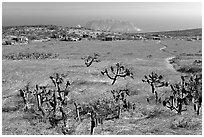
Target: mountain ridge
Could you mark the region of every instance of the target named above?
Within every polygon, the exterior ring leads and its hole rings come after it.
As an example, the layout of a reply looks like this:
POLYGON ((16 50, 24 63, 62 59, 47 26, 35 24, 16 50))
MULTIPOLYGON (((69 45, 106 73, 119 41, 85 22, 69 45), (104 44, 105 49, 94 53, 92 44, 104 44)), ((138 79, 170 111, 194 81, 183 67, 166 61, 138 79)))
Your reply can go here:
POLYGON ((88 21, 85 26, 87 28, 97 30, 109 31, 114 32, 120 32, 127 33, 140 32, 141 30, 140 28, 136 27, 136 25, 132 22, 125 21, 113 20, 91 20, 93 21, 88 21))

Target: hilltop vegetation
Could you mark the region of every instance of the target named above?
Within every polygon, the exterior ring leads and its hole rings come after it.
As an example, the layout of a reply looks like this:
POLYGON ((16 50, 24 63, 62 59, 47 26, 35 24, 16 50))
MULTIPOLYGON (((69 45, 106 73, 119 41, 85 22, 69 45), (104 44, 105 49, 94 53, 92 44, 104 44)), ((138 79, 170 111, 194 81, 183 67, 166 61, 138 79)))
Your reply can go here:
POLYGON ((202 36, 202 28, 198 28, 196 29, 179 30, 169 31, 153 32, 149 32, 149 33, 157 35, 162 35, 174 37, 182 37, 180 36, 186 37, 201 36, 202 36))

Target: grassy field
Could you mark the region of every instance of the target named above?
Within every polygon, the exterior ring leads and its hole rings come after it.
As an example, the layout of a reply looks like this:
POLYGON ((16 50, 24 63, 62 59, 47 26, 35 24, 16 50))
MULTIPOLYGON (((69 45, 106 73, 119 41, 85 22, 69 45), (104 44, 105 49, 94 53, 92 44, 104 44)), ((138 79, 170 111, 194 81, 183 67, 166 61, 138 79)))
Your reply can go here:
MULTIPOLYGON (((51 53, 60 55, 54 59, 31 60, 27 59, 23 60, 8 60, 3 57, 2 66, 2 130, 3 134, 62 134, 58 128, 50 129, 50 125, 32 120, 32 116, 29 114, 22 111, 22 100, 19 95, 18 90, 23 87, 29 81, 33 87, 37 84, 42 85, 50 84, 49 76, 56 72, 66 74, 68 80, 72 82, 70 97, 75 99, 79 102, 90 102, 104 95, 110 95, 109 90, 127 86, 131 89, 131 96, 127 99, 136 104, 136 111, 124 112, 120 119, 112 121, 105 121, 103 127, 99 127, 95 128, 95 134, 124 134, 136 134, 138 135, 151 134, 155 135, 160 134, 171 134, 175 135, 186 134, 202 134, 202 115, 197 116, 192 110, 192 106, 190 105, 187 112, 183 112, 181 116, 167 109, 160 105, 155 105, 154 100, 149 100, 153 103, 148 104, 146 98, 151 95, 150 86, 141 81, 142 77, 154 71, 163 75, 166 80, 172 83, 179 80, 181 74, 174 69, 168 61, 169 58, 178 56, 183 53, 194 54, 202 50, 202 41, 165 40, 160 42, 156 41, 113 41, 109 42, 93 41, 68 42, 56 41, 52 41, 41 43, 31 43, 27 45, 4 46, 2 49, 2 56, 14 53, 51 53), (119 78, 114 85, 111 85, 111 81, 99 72, 105 68, 118 62, 122 62, 133 69, 134 79, 126 78, 119 78), (99 53, 101 62, 97 63, 93 63, 90 67, 86 67, 81 57, 94 54, 92 53, 99 53), (183 126, 175 126, 177 123, 182 124, 182 121, 187 121, 189 125, 183 126), (151 112, 152 118, 146 118, 151 112)), ((89 120, 85 119, 80 123, 73 121, 68 122, 75 129, 69 134, 89 134, 89 120)), ((168 92, 169 88, 159 88, 159 94, 163 99, 165 96, 164 92, 168 92)), ((201 59, 202 56, 191 56, 186 65, 197 59, 201 59)), ((182 61, 184 60, 180 59, 180 65, 182 61)))

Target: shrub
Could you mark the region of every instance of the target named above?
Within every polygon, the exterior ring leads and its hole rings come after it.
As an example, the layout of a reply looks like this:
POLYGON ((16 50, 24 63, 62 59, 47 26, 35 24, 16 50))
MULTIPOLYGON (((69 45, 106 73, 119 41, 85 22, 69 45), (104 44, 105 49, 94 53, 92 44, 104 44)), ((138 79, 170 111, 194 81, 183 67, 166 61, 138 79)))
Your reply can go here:
POLYGON ((5 55, 4 54, 2 58, 4 59, 11 60, 20 60, 31 59, 35 59, 33 60, 38 59, 51 59, 56 58, 60 55, 53 53, 43 53, 45 52, 39 53, 40 52, 26 53, 21 52, 17 53, 12 53, 5 55))
MULTIPOLYGON (((148 83, 151 87, 152 93, 155 94, 155 99, 157 104, 157 102, 161 103, 161 98, 158 97, 158 92, 157 94, 156 88, 158 88, 166 86, 166 87, 168 86, 168 82, 166 82, 163 80, 163 76, 162 75, 158 75, 157 73, 152 72, 151 74, 147 75, 144 76, 144 79, 142 79, 142 82, 148 83)), ((149 102, 149 100, 147 97, 147 101, 149 102)))
POLYGON ((191 117, 192 118, 181 116, 177 116, 177 117, 173 119, 170 123, 170 128, 174 129, 181 128, 192 129, 196 128, 196 127, 201 125, 201 123, 200 119, 191 117))
POLYGON ((49 121, 51 126, 53 127, 58 126, 59 121, 63 121, 63 126, 66 127, 66 123, 68 115, 67 115, 70 111, 68 107, 67 108, 68 102, 68 96, 70 91, 69 88, 70 84, 69 81, 65 81, 64 76, 57 73, 56 73, 49 77, 53 81, 54 86, 42 86, 36 85, 36 86, 33 90, 30 86, 29 83, 23 88, 19 90, 20 94, 20 95, 23 99, 24 107, 25 105, 25 110, 30 110, 30 105, 32 104, 36 106, 31 109, 35 109, 33 111, 42 117, 44 121, 48 120, 49 121))
POLYGON ((149 106, 144 108, 141 110, 141 113, 145 116, 147 116, 147 118, 152 118, 160 116, 164 111, 165 110, 158 106, 150 106, 152 107, 149 106))
POLYGON ((202 72, 202 66, 192 65, 186 65, 182 66, 178 69, 176 70, 182 73, 193 73, 191 74, 196 73, 202 72))
POLYGON ((187 111, 187 108, 185 107, 186 108, 182 107, 187 105, 187 99, 188 93, 186 89, 185 88, 185 81, 184 76, 181 76, 181 82, 179 83, 171 84, 170 86, 172 91, 172 95, 171 95, 163 101, 163 106, 164 106, 170 109, 170 110, 174 110, 179 114, 180 114, 184 111, 187 111))

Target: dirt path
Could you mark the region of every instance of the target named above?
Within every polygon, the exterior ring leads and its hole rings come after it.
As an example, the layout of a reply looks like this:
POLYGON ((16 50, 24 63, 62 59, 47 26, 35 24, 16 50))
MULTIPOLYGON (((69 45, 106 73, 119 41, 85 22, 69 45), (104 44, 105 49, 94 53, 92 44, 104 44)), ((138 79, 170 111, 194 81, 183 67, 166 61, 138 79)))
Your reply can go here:
POLYGON ((160 48, 160 50, 165 52, 165 50, 167 47, 165 44, 164 47, 160 48))
POLYGON ((169 46, 160 42, 162 41, 157 42, 157 44, 159 44, 163 46, 164 47, 160 48, 160 51, 162 51, 172 55, 174 55, 174 53, 168 51, 165 49, 169 46))
MULTIPOLYGON (((172 59, 176 57, 174 56, 170 56, 172 57, 168 57, 165 59, 165 63, 166 67, 176 73, 178 73, 174 68, 172 64, 169 64, 171 63, 168 61, 172 59)), ((165 44, 161 43, 161 41, 158 41, 158 45, 159 44, 164 46, 161 48, 160 47, 160 51, 167 52, 165 53, 174 54, 170 52, 166 50, 165 50, 168 46, 165 44)))
POLYGON ((170 57, 169 57, 165 59, 166 67, 176 73, 178 73, 174 68, 172 64, 170 64, 169 60, 173 59, 174 58, 176 57, 174 56, 170 57))

